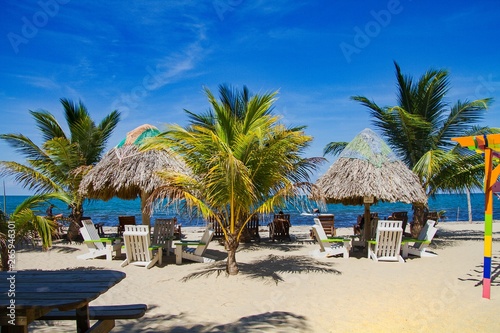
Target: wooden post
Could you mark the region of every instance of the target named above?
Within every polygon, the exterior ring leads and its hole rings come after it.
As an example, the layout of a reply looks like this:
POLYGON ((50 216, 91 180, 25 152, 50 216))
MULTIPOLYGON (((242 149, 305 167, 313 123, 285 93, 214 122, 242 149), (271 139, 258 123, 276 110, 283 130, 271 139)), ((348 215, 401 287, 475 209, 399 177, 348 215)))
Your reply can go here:
POLYGON ((485 209, 484 232, 484 254, 483 277, 483 284, 482 297, 490 300, 491 282, 492 240, 493 218, 493 190, 497 185, 497 180, 500 175, 500 165, 493 169, 493 158, 500 159, 500 134, 492 134, 490 135, 474 136, 454 138, 451 140, 458 142, 462 147, 466 147, 479 153, 484 153, 485 175, 484 187, 485 195, 485 209))
POLYGON ((148 198, 149 198, 149 194, 145 193, 146 192, 141 192, 141 205, 142 223, 143 225, 147 225, 150 226, 150 217, 149 213, 146 213, 145 210, 146 203, 148 198))

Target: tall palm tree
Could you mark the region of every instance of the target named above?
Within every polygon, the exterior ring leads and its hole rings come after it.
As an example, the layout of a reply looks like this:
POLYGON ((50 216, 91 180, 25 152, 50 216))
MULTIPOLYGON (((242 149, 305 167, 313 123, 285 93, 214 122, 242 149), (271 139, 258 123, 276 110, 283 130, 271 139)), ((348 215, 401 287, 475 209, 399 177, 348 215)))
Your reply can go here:
MULTIPOLYGON (((471 101, 458 101, 450 107, 444 98, 450 89, 449 74, 446 70, 429 70, 415 82, 412 77, 403 75, 399 65, 395 62, 397 85, 397 105, 390 107, 381 107, 371 100, 363 96, 353 96, 352 99, 367 107, 369 112, 373 119, 372 123, 380 131, 387 142, 406 165, 414 171, 419 177, 422 185, 430 197, 439 191, 462 191, 466 188, 475 188, 478 184, 479 170, 477 166, 478 158, 464 154, 450 139, 470 133, 482 133, 492 131, 485 127, 477 127, 478 122, 483 119, 485 111, 492 100, 488 98, 471 101)), ((417 234, 422 226, 424 207, 420 206, 414 206, 415 227, 412 231, 417 234)), ((324 153, 338 153, 345 143, 333 142, 325 146, 324 153)))
POLYGON ((294 127, 288 128, 279 123, 279 118, 271 113, 276 93, 269 93, 251 96, 247 88, 237 91, 223 85, 219 87, 220 101, 216 99, 209 89, 204 89, 212 109, 201 115, 186 110, 190 120, 189 126, 170 125, 165 133, 150 140, 145 149, 172 149, 182 158, 190 168, 190 172, 180 173, 164 172, 160 175, 170 184, 155 191, 152 198, 168 198, 174 201, 185 200, 187 205, 194 208, 206 218, 212 217, 218 222, 224 233, 226 250, 228 251, 227 272, 232 275, 237 274, 236 251, 245 226, 253 213, 269 213, 276 207, 284 204, 286 197, 299 188, 307 186, 310 173, 323 158, 304 158, 300 156, 313 138, 304 133, 304 127, 294 127))
MULTIPOLYGON (((36 210, 40 203, 41 198, 49 199, 55 196, 70 206, 72 210, 70 215, 75 222, 79 223, 83 212, 83 199, 78 193, 78 187, 83 175, 91 166, 99 161, 104 151, 106 143, 119 121, 120 115, 118 111, 111 112, 97 126, 81 101, 76 104, 67 99, 61 99, 69 131, 67 135, 54 116, 49 111, 30 111, 42 135, 43 144, 39 146, 28 137, 22 134, 2 134, 0 137, 27 159, 25 164, 12 161, 0 161, 0 174, 11 176, 25 188, 35 192, 40 197, 36 200, 29 199, 20 205, 27 209, 36 210)), ((13 214, 12 219, 20 215, 13 214)), ((26 212, 23 216, 29 216, 26 212)), ((41 235, 43 239, 47 235, 41 235)))

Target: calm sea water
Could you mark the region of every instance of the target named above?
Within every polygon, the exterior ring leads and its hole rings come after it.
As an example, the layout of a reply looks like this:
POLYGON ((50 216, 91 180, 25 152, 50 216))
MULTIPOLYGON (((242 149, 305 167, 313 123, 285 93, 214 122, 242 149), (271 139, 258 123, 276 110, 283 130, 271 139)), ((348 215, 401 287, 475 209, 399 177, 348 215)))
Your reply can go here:
MULTIPOLYGON (((117 226, 119 215, 135 215, 138 223, 141 223, 140 200, 123 200, 115 198, 105 202, 97 200, 84 203, 84 215, 92 218, 94 222, 103 222, 108 226, 117 226)), ((467 199, 466 195, 450 194, 441 194, 429 200, 429 210, 446 211, 446 218, 443 222, 468 221, 467 199)), ((336 227, 350 227, 355 223, 358 215, 363 213, 363 206, 347 206, 340 204, 328 204, 326 213, 334 213, 336 227)), ((379 203, 371 207, 371 212, 378 212, 380 217, 386 218, 394 211, 409 211, 410 220, 412 220, 412 212, 411 205, 399 203, 379 203)), ((183 226, 201 226, 206 223, 202 218, 179 215, 172 211, 155 211, 151 220, 153 225, 155 218, 176 216, 183 226)), ((472 217, 474 221, 484 221, 484 194, 471 194, 472 208, 472 217)), ((292 225, 313 225, 312 217, 302 215, 298 209, 290 208, 283 212, 291 214, 292 225)), ((11 213, 27 196, 5 196, 6 212, 11 213)), ((57 206, 53 209, 55 214, 62 213, 66 216, 70 212, 63 203, 53 202, 57 206)), ((500 200, 494 197, 494 219, 500 220, 500 200)), ((270 216, 265 216, 261 224, 266 225, 271 218, 270 216)), ((0 205, 3 211, 4 199, 2 195, 0 205)), ((45 208, 39 213, 45 216, 45 208)))

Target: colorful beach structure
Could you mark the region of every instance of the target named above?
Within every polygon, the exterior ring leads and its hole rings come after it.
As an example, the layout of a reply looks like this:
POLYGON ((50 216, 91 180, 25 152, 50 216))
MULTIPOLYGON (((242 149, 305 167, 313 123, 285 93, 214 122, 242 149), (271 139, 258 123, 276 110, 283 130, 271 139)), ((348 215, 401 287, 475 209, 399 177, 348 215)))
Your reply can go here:
POLYGON ((500 181, 498 181, 500 174, 500 165, 494 166, 492 161, 500 161, 500 134, 483 135, 453 138, 451 139, 457 142, 462 146, 479 153, 484 154, 485 174, 484 188, 485 194, 485 215, 484 238, 484 257, 483 280, 483 298, 490 299, 491 276, 492 254, 492 238, 493 216, 493 192, 500 192, 500 181))

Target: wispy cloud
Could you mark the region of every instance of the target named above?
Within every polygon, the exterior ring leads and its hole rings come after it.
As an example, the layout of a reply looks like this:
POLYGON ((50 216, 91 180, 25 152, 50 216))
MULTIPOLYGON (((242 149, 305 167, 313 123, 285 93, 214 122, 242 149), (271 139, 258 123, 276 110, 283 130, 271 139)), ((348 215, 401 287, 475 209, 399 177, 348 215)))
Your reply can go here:
POLYGON ((60 85, 51 78, 35 76, 19 75, 16 77, 21 80, 25 83, 34 87, 42 88, 48 90, 60 89, 60 85))

